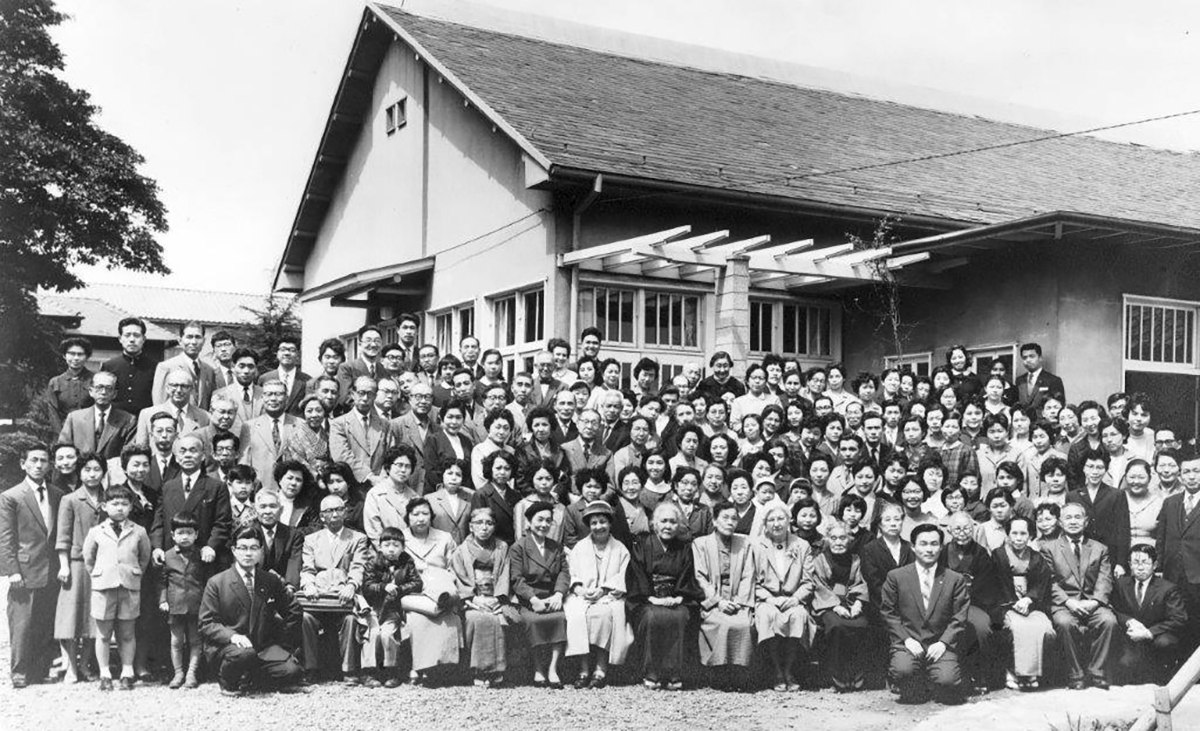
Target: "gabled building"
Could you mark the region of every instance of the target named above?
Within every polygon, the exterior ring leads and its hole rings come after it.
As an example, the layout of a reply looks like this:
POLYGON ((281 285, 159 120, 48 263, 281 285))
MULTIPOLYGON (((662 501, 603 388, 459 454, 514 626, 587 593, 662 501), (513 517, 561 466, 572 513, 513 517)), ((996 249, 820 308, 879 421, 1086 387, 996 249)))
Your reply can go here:
POLYGON ((320 339, 335 334, 348 339, 361 324, 423 312, 426 339, 450 351, 466 333, 505 353, 511 373, 556 334, 575 342, 582 328, 596 324, 605 335, 605 351, 628 364, 649 353, 673 371, 721 348, 744 360, 774 351, 813 365, 843 360, 852 369, 878 370, 885 361, 929 371, 955 342, 971 346, 984 369, 994 357, 1017 365, 1017 343, 1036 339, 1047 349, 1049 367, 1066 379, 1069 398, 1102 397, 1121 387, 1153 391, 1162 420, 1194 428, 1200 367, 1196 330, 1200 301, 1194 254, 1200 237, 1200 161, 1191 155, 1120 144, 775 81, 614 54, 416 15, 386 6, 367 4, 276 271, 274 290, 299 295, 309 362, 320 339), (893 277, 900 286, 901 346, 881 327, 872 282, 893 277), (847 243, 851 233, 869 241, 880 220, 898 216, 890 248, 864 250, 847 243))

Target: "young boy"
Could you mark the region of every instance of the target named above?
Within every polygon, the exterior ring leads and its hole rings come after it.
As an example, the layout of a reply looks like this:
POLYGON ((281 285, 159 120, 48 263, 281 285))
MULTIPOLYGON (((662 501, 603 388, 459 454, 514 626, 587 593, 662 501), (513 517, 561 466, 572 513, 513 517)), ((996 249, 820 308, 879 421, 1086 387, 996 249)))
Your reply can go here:
MULTIPOLYGON (((400 603, 403 596, 418 594, 423 590, 423 583, 412 558, 405 551, 405 539, 402 531, 394 527, 387 527, 382 530, 378 543, 379 551, 367 565, 364 575, 363 596, 377 615, 378 623, 378 641, 382 646, 382 662, 375 660, 379 675, 387 676, 381 680, 385 688, 394 688, 401 684, 401 675, 397 672, 403 617, 400 603)), ((375 650, 373 639, 371 643, 370 650, 375 650)))
POLYGON ((103 508, 109 519, 91 528, 84 541, 83 554, 84 565, 92 581, 91 614, 97 625, 95 649, 100 672, 100 689, 105 692, 113 688, 110 664, 110 646, 115 626, 121 663, 120 688, 129 691, 134 686, 135 624, 140 612, 140 595, 141 579, 151 559, 150 539, 144 528, 128 519, 134 497, 132 491, 123 484, 107 488, 103 508))
POLYGON ((228 488, 233 531, 254 524, 257 518, 253 498, 256 479, 256 471, 252 466, 239 464, 232 467, 226 472, 226 484, 228 488))
POLYGON ((160 590, 159 609, 168 614, 171 634, 171 656, 175 674, 168 687, 172 689, 198 687, 197 673, 202 650, 199 636, 198 615, 209 565, 201 561, 195 544, 198 534, 196 518, 189 512, 183 511, 172 517, 171 526, 174 546, 166 552, 160 578, 160 590), (185 652, 189 658, 185 666, 185 652))

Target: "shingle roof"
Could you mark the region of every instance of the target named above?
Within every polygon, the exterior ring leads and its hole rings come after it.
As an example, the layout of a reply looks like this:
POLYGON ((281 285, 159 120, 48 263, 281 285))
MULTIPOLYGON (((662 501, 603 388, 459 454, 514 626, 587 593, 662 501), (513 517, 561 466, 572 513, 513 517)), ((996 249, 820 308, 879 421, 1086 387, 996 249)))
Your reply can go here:
POLYGON ((428 18, 381 6, 383 11, 556 166, 879 210, 975 223, 994 223, 1057 209, 1200 229, 1200 157, 1081 136, 883 168, 783 181, 783 177, 838 170, 1031 139, 1053 134, 1036 128, 914 107, 876 99, 636 59, 428 18))
POLYGON ((242 306, 261 309, 265 299, 265 293, 261 295, 188 289, 117 284, 93 284, 74 292, 75 295, 103 300, 146 319, 161 322, 185 322, 193 320, 208 324, 231 325, 243 324, 253 317, 242 306))
MULTIPOLYGON (((44 314, 61 317, 79 317, 81 321, 79 326, 65 331, 71 334, 90 336, 117 337, 119 321, 125 317, 140 316, 134 311, 123 309, 101 299, 73 294, 59 294, 42 292, 37 295, 39 308, 44 314)), ((147 340, 174 342, 179 338, 173 333, 151 322, 147 322, 147 340)))

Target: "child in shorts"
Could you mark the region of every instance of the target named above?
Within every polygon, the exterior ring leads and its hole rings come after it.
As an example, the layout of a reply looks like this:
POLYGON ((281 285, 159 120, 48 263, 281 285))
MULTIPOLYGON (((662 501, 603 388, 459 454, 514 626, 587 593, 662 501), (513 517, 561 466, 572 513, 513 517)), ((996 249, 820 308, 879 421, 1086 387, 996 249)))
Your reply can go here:
POLYGON ((160 578, 159 610, 168 613, 171 636, 171 654, 174 676, 167 686, 172 689, 198 687, 198 668, 202 650, 199 636, 198 616, 210 564, 201 561, 196 541, 198 533, 198 521, 191 512, 183 511, 174 515, 171 520, 173 547, 166 552, 160 578))

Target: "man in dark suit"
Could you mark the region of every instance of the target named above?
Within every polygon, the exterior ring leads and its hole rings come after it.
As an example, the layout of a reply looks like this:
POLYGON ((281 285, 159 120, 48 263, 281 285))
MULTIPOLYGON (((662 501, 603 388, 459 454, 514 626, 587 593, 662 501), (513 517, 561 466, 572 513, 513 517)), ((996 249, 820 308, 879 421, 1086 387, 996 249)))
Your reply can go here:
POLYGON ((133 441, 136 433, 136 421, 133 415, 111 406, 116 393, 117 377, 108 371, 93 375, 90 391, 94 406, 73 411, 65 417, 59 437, 59 442, 74 444, 81 454, 95 452, 107 459, 119 457, 124 447, 133 441))
POLYGON ((353 360, 343 362, 339 367, 337 376, 343 401, 348 402, 352 400, 354 388, 358 380, 364 376, 376 380, 384 375, 379 357, 383 344, 382 334, 379 328, 373 325, 365 325, 358 330, 358 356, 353 360))
POLYGON ((989 688, 1000 687, 1004 681, 1001 663, 997 662, 997 649, 994 645, 991 618, 991 614, 999 599, 996 593, 999 579, 995 563, 987 549, 974 539, 976 524, 967 513, 960 511, 950 517, 949 531, 951 539, 942 554, 941 561, 945 567, 964 576, 970 591, 970 604, 968 612, 968 634, 963 646, 967 656, 967 663, 978 685, 989 688))
POLYGON ((970 600, 967 579, 956 572, 938 565, 943 543, 940 530, 936 525, 926 524, 912 529, 911 538, 916 562, 890 571, 884 583, 881 610, 891 638, 890 674, 898 690, 900 702, 920 702, 926 699, 930 690, 940 703, 957 703, 963 700, 963 680, 959 660, 970 600))
POLYGON ((1190 453, 1181 458, 1179 481, 1184 489, 1164 499, 1159 515, 1156 532, 1157 550, 1163 577, 1177 586, 1183 597, 1188 615, 1192 620, 1181 638, 1184 652, 1190 652, 1200 644, 1200 454, 1190 453))
POLYGON ((1084 484, 1068 493, 1067 501, 1084 505, 1088 516, 1086 536, 1109 547, 1109 557, 1114 567, 1124 565, 1126 558, 1118 553, 1117 547, 1128 544, 1128 505, 1123 492, 1103 481, 1108 469, 1109 459, 1108 453, 1102 448, 1084 452, 1081 461, 1084 484))
POLYGON ((308 392, 309 375, 300 370, 298 365, 300 344, 298 337, 286 336, 278 342, 276 354, 278 367, 258 377, 258 385, 263 386, 276 379, 284 384, 286 391, 284 409, 287 413, 300 416, 299 405, 308 392))
POLYGON ((160 494, 165 483, 179 475, 179 465, 174 453, 177 436, 177 422, 174 416, 168 412, 157 412, 150 420, 150 471, 145 480, 145 485, 160 494))
POLYGON ((256 567, 262 552, 262 532, 249 525, 237 533, 233 540, 235 565, 211 578, 205 588, 199 614, 199 630, 205 641, 208 662, 216 669, 222 694, 238 695, 245 680, 265 682, 279 686, 297 683, 303 676, 303 670, 292 653, 302 614, 299 604, 276 575, 256 567))
POLYGON ((1179 660, 1179 635, 1186 628, 1188 617, 1180 592, 1174 584, 1154 575, 1157 554, 1152 546, 1145 544, 1135 544, 1130 551, 1130 573, 1116 580, 1111 604, 1120 625, 1125 631, 1124 647, 1117 662, 1121 673, 1128 682, 1147 682, 1165 683, 1172 673, 1179 660))
POLYGON ((8 579, 7 611, 10 646, 11 682, 14 688, 24 688, 30 682, 37 682, 43 679, 56 652, 53 633, 58 584, 56 577, 60 566, 55 552, 57 517, 62 491, 49 484, 50 452, 46 445, 34 445, 24 449, 21 464, 26 479, 0 494, 0 575, 8 579))
POLYGON ((1044 369, 1042 361, 1043 352, 1040 344, 1031 342, 1021 345, 1020 353, 1026 373, 1017 378, 1015 386, 1018 392, 1018 405, 1023 408, 1032 407, 1039 410, 1048 398, 1055 397, 1065 404, 1065 387, 1061 378, 1044 369))
POLYGON ((276 574, 292 592, 299 588, 302 560, 303 534, 299 531, 279 522, 280 504, 278 491, 260 490, 255 497, 256 526, 261 530, 264 539, 261 557, 258 566, 261 570, 276 574))
POLYGON ((1067 666, 1069 687, 1082 690, 1088 682, 1101 689, 1108 688, 1107 662, 1117 621, 1109 605, 1113 583, 1112 566, 1107 546, 1085 536, 1088 517, 1084 505, 1069 501, 1062 509, 1060 519, 1064 531, 1058 539, 1041 547, 1041 552, 1052 570, 1055 578, 1052 591, 1052 620, 1067 666), (1086 647, 1089 651, 1089 659, 1085 669, 1080 652, 1086 647))
POLYGON ((557 393, 553 406, 554 418, 552 424, 551 440, 558 446, 578 438, 578 428, 575 422, 575 401, 574 394, 569 390, 564 389, 557 393))
POLYGON ((186 434, 175 443, 175 456, 181 472, 163 485, 161 499, 156 510, 150 533, 153 559, 160 566, 166 551, 174 545, 170 525, 175 514, 184 511, 192 513, 198 521, 198 533, 196 543, 200 548, 201 560, 205 563, 225 563, 227 546, 232 526, 229 492, 226 486, 202 472, 203 448, 198 437, 186 434))
POLYGON ((113 402, 114 406, 130 414, 138 414, 153 404, 153 385, 157 362, 144 352, 146 336, 146 323, 139 318, 129 317, 121 320, 118 325, 118 335, 122 348, 122 353, 110 359, 101 365, 101 370, 114 373, 117 377, 117 392, 113 402))
POLYGON ((617 391, 610 391, 603 396, 599 410, 601 414, 601 423, 599 435, 600 441, 609 452, 615 452, 630 443, 630 428, 628 423, 621 421, 620 416, 624 402, 622 394, 617 391))

